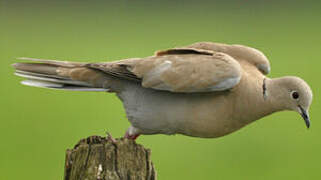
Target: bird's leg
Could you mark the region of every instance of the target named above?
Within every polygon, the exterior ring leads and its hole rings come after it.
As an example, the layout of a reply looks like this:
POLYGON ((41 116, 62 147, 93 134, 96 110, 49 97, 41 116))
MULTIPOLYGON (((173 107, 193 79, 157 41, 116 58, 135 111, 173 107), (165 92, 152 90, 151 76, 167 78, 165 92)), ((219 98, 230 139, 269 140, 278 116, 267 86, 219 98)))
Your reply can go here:
POLYGON ((140 134, 132 135, 130 135, 126 132, 124 136, 124 138, 135 140, 140 136, 140 134))
POLYGON ((135 140, 140 136, 139 129, 136 128, 132 126, 130 126, 126 132, 124 136, 124 138, 135 140))

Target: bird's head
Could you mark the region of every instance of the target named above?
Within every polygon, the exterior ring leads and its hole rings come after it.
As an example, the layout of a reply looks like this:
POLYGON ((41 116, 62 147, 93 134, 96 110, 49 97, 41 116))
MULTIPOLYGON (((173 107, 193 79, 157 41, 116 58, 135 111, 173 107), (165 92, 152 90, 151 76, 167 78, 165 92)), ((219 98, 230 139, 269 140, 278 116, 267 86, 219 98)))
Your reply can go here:
POLYGON ((308 113, 310 106, 312 102, 312 93, 311 89, 307 83, 302 79, 297 77, 289 76, 285 77, 275 79, 275 85, 273 91, 274 97, 275 95, 275 100, 279 102, 285 109, 292 110, 297 112, 301 115, 305 122, 307 127, 308 127, 309 129, 310 125, 309 113, 308 113))

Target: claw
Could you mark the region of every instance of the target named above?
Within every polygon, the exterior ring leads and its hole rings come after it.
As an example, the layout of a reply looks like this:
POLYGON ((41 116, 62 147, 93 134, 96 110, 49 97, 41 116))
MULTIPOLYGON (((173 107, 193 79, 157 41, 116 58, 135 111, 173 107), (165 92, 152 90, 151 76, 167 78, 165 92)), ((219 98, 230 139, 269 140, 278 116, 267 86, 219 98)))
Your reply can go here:
POLYGON ((127 131, 124 136, 124 138, 130 139, 135 141, 140 135, 140 134, 129 135, 129 134, 127 131))
POLYGON ((141 132, 138 128, 131 126, 127 129, 127 130, 124 136, 124 138, 134 140, 134 141, 140 136, 140 132, 141 132))

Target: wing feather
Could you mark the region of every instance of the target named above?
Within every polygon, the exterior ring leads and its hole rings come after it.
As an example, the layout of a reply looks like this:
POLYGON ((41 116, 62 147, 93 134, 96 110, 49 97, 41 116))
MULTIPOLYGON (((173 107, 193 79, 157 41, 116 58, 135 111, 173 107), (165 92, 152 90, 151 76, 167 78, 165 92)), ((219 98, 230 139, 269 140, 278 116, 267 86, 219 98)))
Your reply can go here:
POLYGON ((250 47, 242 45, 236 45, 238 44, 230 45, 221 43, 205 42, 199 42, 186 46, 187 48, 200 49, 206 51, 213 51, 226 53, 234 58, 238 61, 243 60, 248 62, 253 65, 258 69, 264 74, 268 74, 271 70, 270 63, 268 59, 262 52, 257 49, 250 47))
POLYGON ((99 63, 89 64, 90 67, 95 68, 119 77, 140 82, 143 87, 174 92, 183 92, 187 93, 196 92, 204 92, 221 91, 229 89, 235 86, 241 80, 241 68, 239 63, 233 58, 225 53, 203 50, 199 50, 192 48, 176 48, 174 49, 157 52, 155 56, 144 58, 137 58, 108 63, 99 63))

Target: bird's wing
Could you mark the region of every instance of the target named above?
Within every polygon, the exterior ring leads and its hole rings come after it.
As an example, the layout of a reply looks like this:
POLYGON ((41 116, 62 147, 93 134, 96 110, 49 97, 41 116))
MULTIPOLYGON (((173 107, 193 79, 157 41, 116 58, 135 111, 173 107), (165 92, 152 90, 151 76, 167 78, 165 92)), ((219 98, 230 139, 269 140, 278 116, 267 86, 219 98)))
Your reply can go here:
POLYGON ((200 92, 223 91, 231 88, 238 84, 241 78, 241 65, 232 57, 224 53, 190 48, 176 48, 158 52, 153 56, 145 58, 138 58, 130 59, 109 63, 94 63, 88 64, 89 67, 101 70, 109 74, 119 77, 140 82, 143 87, 174 92, 183 92, 187 93, 194 92, 200 92))
POLYGON ((254 48, 242 45, 231 45, 219 43, 207 42, 198 42, 185 47, 189 48, 193 48, 205 50, 209 51, 222 52, 227 54, 233 57, 235 60, 240 61, 246 61, 258 68, 263 74, 268 74, 270 71, 270 63, 266 56, 260 51, 254 48))

